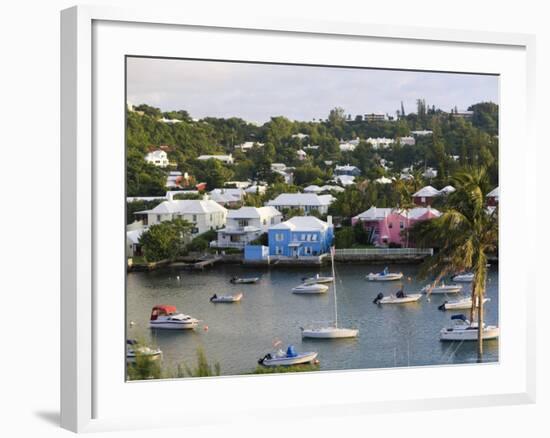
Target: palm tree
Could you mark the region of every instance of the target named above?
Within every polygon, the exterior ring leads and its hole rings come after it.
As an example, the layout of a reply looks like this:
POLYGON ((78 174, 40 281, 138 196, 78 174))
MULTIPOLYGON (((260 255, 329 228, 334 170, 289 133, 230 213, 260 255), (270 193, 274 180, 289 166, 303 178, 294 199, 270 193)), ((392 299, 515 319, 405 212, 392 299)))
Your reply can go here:
POLYGON ((473 320, 477 308, 478 330, 478 360, 482 360, 483 350, 483 344, 482 340, 484 311, 483 300, 485 294, 487 273, 487 255, 496 251, 498 244, 498 208, 488 211, 485 205, 485 195, 488 184, 485 168, 469 168, 458 173, 453 179, 457 191, 449 195, 447 208, 439 218, 418 223, 412 228, 411 232, 420 246, 438 248, 438 252, 433 256, 425 261, 421 270, 421 276, 436 275, 436 282, 448 274, 464 271, 472 271, 474 275, 471 289, 472 307, 469 320, 473 320))

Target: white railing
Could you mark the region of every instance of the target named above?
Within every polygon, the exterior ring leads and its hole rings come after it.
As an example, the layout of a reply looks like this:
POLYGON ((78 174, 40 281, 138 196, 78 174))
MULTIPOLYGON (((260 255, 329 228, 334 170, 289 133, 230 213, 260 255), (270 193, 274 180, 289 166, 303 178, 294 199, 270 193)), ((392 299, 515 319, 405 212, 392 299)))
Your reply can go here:
POLYGON ((398 256, 416 256, 433 255, 433 248, 348 248, 344 249, 335 249, 335 255, 350 256, 375 256, 379 255, 398 256))
POLYGON ((249 244, 246 242, 228 242, 220 243, 217 241, 211 241, 209 245, 210 245, 211 248, 233 248, 244 249, 245 245, 249 244))

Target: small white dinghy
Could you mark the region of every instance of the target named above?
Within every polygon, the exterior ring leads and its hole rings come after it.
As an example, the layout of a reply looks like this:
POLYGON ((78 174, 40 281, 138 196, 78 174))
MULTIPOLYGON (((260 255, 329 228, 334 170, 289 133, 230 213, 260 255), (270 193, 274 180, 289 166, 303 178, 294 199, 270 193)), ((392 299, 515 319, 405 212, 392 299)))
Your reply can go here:
POLYGON ((244 278, 233 277, 229 280, 233 284, 253 284, 257 283, 260 279, 260 277, 254 277, 244 278))
POLYGON ((431 285, 427 285, 420 291, 424 293, 435 294, 446 294, 457 293, 461 291, 463 287, 462 285, 457 285, 453 284, 449 285, 445 285, 444 283, 439 284, 441 285, 435 286, 431 285))
POLYGON ((406 294, 402 292, 404 291, 400 291, 395 295, 384 296, 382 293, 379 293, 373 301, 374 304, 401 304, 417 302, 422 296, 422 294, 406 294))
POLYGON ((215 293, 211 298, 210 296, 210 301, 214 303, 233 303, 240 302, 243 296, 243 293, 239 293, 234 295, 229 295, 219 296, 215 293))
POLYGON ((463 274, 458 274, 453 277, 453 281, 458 282, 472 282, 474 278, 474 274, 472 273, 461 273, 463 274))
POLYGON ((317 352, 313 352, 297 353, 292 345, 289 345, 286 352, 280 349, 274 353, 268 353, 262 358, 258 360, 259 364, 267 367, 272 366, 289 366, 310 363, 314 362, 318 354, 317 352))
MULTIPOLYGON (((472 308, 472 301, 471 297, 466 297, 458 300, 446 301, 437 308, 442 311, 449 310, 467 310, 472 308)), ((483 302, 485 303, 491 300, 489 298, 484 298, 483 302)))
POLYGON ((372 281, 392 281, 399 280, 403 277, 403 273, 392 273, 388 271, 390 270, 386 267, 382 272, 378 273, 369 273, 366 277, 367 280, 372 281))
POLYGON ((190 316, 178 312, 175 306, 167 305, 155 305, 152 310, 149 323, 150 328, 159 329, 169 329, 173 330, 192 329, 196 328, 200 321, 190 316))
POLYGON ((320 294, 325 293, 328 291, 329 287, 325 285, 321 284, 314 283, 312 284, 303 284, 293 288, 292 292, 296 294, 320 294))
POLYGON ((313 277, 308 277, 310 278, 304 277, 302 280, 304 284, 315 284, 330 283, 334 281, 334 277, 330 276, 321 276, 317 274, 313 277))
POLYGON ((139 345, 137 341, 132 339, 128 339, 126 345, 126 358, 129 363, 133 363, 136 361, 136 357, 147 357, 148 359, 155 360, 161 357, 162 353, 161 349, 154 349, 147 346, 139 345))
MULTIPOLYGON (((463 314, 451 316, 451 320, 455 322, 452 327, 446 327, 440 330, 440 341, 477 341, 478 337, 478 324, 468 321, 463 314)), ((496 326, 483 324, 482 336, 483 340, 489 340, 499 338, 499 328, 496 326)))

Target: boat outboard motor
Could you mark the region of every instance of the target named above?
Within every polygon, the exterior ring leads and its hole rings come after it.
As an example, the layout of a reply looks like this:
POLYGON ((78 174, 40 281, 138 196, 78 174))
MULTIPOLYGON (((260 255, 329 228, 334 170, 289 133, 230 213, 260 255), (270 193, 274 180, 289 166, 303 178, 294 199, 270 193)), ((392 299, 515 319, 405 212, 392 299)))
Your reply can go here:
POLYGON ((267 360, 271 359, 272 357, 270 353, 266 354, 262 359, 261 357, 258 361, 258 364, 263 365, 264 361, 267 360))
POLYGON ((446 310, 445 306, 448 302, 449 301, 444 301, 444 303, 439 306, 438 307, 439 310, 444 311, 446 310))
POLYGON ((380 292, 375 298, 373 301, 374 304, 379 304, 380 300, 382 300, 384 297, 383 293, 380 292))
POLYGON ((212 301, 217 298, 217 294, 214 294, 211 298, 210 296, 210 301, 212 301))

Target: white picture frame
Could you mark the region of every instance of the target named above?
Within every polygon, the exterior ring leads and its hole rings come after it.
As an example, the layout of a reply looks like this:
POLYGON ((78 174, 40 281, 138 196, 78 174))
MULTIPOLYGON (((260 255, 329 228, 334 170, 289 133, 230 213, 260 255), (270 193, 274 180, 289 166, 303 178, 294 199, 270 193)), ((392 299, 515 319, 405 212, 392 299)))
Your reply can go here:
MULTIPOLYGON (((438 51, 450 45, 463 52, 482 50, 499 58, 491 68, 487 60, 479 59, 480 71, 502 74, 519 80, 516 91, 505 81, 501 84, 504 105, 501 150, 506 151, 514 139, 522 139, 524 155, 534 154, 533 122, 534 118, 534 64, 535 40, 531 35, 401 27, 355 23, 320 22, 286 19, 244 17, 230 20, 214 15, 204 16, 191 11, 131 10, 104 7, 78 6, 61 12, 61 170, 61 400, 61 426, 76 432, 198 424, 209 420, 205 407, 198 407, 187 415, 158 407, 157 415, 143 416, 128 403, 122 403, 122 391, 135 398, 152 385, 175 385, 188 391, 206 393, 200 400, 215 396, 225 403, 229 392, 243 392, 238 407, 227 413, 262 416, 266 413, 250 399, 260 386, 267 390, 286 385, 309 385, 312 391, 321 386, 330 392, 337 387, 350 388, 358 378, 365 382, 374 376, 381 380, 390 371, 398 383, 413 375, 416 382, 450 371, 432 368, 362 371, 316 373, 305 376, 232 377, 130 384, 119 381, 119 370, 108 378, 117 349, 106 344, 105 332, 119 333, 125 317, 117 314, 117 303, 109 313, 104 311, 106 300, 97 298, 104 282, 111 280, 109 271, 104 270, 102 255, 109 232, 102 229, 109 224, 98 205, 108 202, 103 174, 113 175, 117 193, 120 171, 117 158, 109 165, 97 150, 97 144, 112 133, 115 144, 120 141, 120 126, 106 126, 102 121, 104 107, 97 88, 119 93, 123 77, 109 78, 103 63, 95 63, 104 54, 118 60, 125 49, 114 36, 115 26, 128 27, 135 37, 135 50, 152 51, 138 38, 141 26, 152 34, 183 29, 207 35, 233 31, 236 38, 309 39, 324 38, 356 44, 383 42, 387 47, 406 43, 407 47, 429 46, 438 51), (107 55, 103 38, 112 42, 112 54, 107 55), (514 66, 505 67, 508 54, 514 66), (513 127, 505 124, 507 120, 517 120, 513 127), (98 322, 97 312, 105 316, 98 322)), ((278 415, 301 417, 400 411, 412 409, 431 409, 529 403, 535 399, 534 280, 518 285, 509 277, 510 288, 517 286, 522 291, 517 319, 503 299, 502 309, 504 345, 514 345, 515 357, 505 351, 499 367, 455 368, 454 373, 479 374, 478 379, 488 382, 496 373, 503 386, 502 392, 489 384, 480 391, 433 391, 425 395, 413 385, 400 396, 391 394, 386 398, 349 393, 349 398, 321 401, 315 395, 310 402, 278 408, 278 415)), ((535 171, 529 171, 519 156, 519 172, 517 185, 506 179, 507 171, 514 162, 511 155, 502 152, 501 159, 501 243, 501 253, 511 258, 519 242, 506 232, 512 230, 515 216, 514 206, 530 203, 532 212, 535 207, 535 171)), ((441 58, 408 63, 410 69, 436 70, 441 58)), ((265 56, 276 58, 274 46, 269 46, 265 56)), ((204 42, 197 45, 194 53, 209 49, 204 42)), ((165 55, 172 49, 168 47, 149 55, 165 55)), ((380 62, 386 67, 407 68, 402 65, 380 62)), ((518 261, 520 269, 531 270, 525 261, 518 261)), ((115 110, 122 113, 125 103, 120 93, 120 107, 115 110)), ((236 52, 226 52, 226 59, 240 56, 236 52)), ((228 420, 222 414, 218 421, 228 420)))

